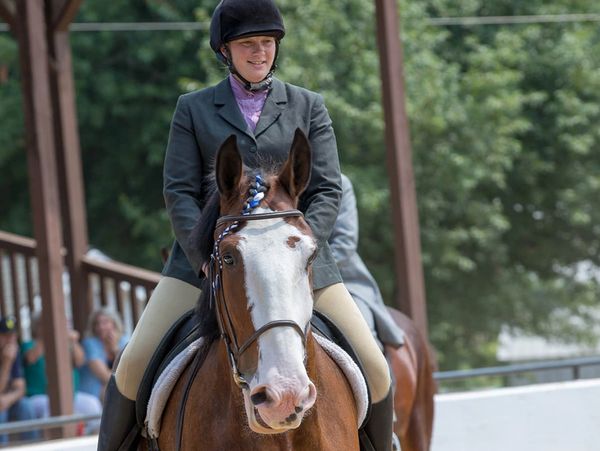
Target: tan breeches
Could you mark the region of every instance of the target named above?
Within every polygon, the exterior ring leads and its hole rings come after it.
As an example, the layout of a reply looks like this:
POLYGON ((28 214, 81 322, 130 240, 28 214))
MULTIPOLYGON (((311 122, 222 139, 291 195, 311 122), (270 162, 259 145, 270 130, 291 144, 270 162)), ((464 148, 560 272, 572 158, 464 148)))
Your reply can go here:
POLYGON ((159 282, 152 294, 134 331, 122 355, 115 374, 116 383, 119 390, 123 395, 132 400, 136 399, 138 390, 145 371, 153 354, 163 337, 172 325, 185 313, 194 307, 199 297, 201 291, 194 286, 174 278, 164 277, 159 282))
POLYGON ((388 394, 391 382, 389 368, 386 360, 375 340, 359 309, 347 289, 341 282, 314 292, 316 310, 326 315, 340 329, 355 351, 364 367, 368 384, 371 394, 371 402, 376 403, 384 399, 388 394))
MULTIPOLYGON (((116 371, 116 381, 118 389, 123 395, 132 400, 136 399, 137 393, 146 368, 154 352, 164 335, 176 320, 189 310, 194 307, 200 294, 199 289, 185 282, 173 278, 165 277, 159 282, 150 299, 121 358, 116 371)), ((390 386, 390 377, 387 363, 360 312, 344 285, 340 283, 315 291, 315 309, 329 317, 344 334, 355 350, 364 366, 373 403, 380 401, 388 394, 390 386)))

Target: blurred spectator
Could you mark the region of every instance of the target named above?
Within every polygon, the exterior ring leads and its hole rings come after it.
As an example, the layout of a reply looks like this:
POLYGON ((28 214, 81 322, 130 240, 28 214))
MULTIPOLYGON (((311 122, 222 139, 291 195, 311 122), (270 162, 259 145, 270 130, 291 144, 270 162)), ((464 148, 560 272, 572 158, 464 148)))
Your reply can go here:
MULTIPOLYGON (((45 418, 50 416, 49 398, 47 394, 48 381, 46 374, 46 368, 45 351, 43 337, 43 326, 39 312, 33 316, 31 326, 32 340, 22 344, 21 351, 24 357, 24 370, 26 385, 26 393, 32 404, 35 418, 45 418)), ((74 397, 73 410, 75 414, 91 415, 95 414, 100 415, 102 411, 102 406, 98 398, 88 393, 78 391, 79 379, 79 369, 85 362, 85 353, 79 342, 79 332, 70 329, 68 336, 73 368, 73 381, 74 397)), ((92 433, 97 432, 99 425, 99 420, 87 422, 86 433, 92 433)))
MULTIPOLYGON (((0 318, 0 423, 5 423, 8 421, 17 421, 34 419, 34 413, 31 403, 28 398, 24 397, 25 393, 25 384, 17 340, 16 321, 14 317, 8 316, 0 318)), ((39 437, 39 431, 30 431, 19 434, 21 440, 34 440, 39 437)), ((0 435, 0 443, 8 443, 8 435, 0 435)))
POLYGON ((126 345, 128 338, 124 335, 122 322, 118 314, 109 308, 103 308, 93 312, 90 316, 86 336, 82 342, 86 358, 85 364, 81 368, 80 390, 93 395, 102 400, 105 388, 111 376, 111 369, 118 354, 126 345))

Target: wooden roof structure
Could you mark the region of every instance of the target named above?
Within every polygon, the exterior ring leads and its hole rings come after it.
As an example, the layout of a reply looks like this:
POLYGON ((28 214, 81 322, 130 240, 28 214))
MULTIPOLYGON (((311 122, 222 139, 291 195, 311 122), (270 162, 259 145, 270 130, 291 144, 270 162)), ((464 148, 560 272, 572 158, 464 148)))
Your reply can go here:
MULTIPOLYGON (((69 37, 69 26, 76 15, 83 0, 0 0, 0 17, 8 24, 19 45, 25 120, 29 181, 38 262, 40 267, 40 289, 43 303, 47 369, 50 386, 51 413, 55 415, 72 413, 72 380, 59 375, 70 374, 70 360, 67 342, 62 283, 63 260, 61 247, 67 248, 66 261, 70 274, 72 298, 79 301, 73 303, 74 326, 83 332, 90 307, 87 303, 87 288, 82 266, 83 258, 88 247, 87 224, 69 37)), ((396 0, 375 0, 385 120, 386 163, 389 173, 395 243, 394 259, 398 284, 396 305, 412 318, 427 337, 427 321, 415 187, 411 157, 411 149, 403 82, 403 57, 399 37, 398 14, 396 0)), ((63 434, 70 435, 68 428, 63 434)))

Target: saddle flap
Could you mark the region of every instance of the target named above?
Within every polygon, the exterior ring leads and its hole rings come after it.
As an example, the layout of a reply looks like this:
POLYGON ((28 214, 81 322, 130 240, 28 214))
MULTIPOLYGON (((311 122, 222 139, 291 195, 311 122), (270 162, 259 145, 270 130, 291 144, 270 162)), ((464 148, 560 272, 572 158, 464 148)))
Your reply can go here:
MULTIPOLYGON (((366 373, 365 368, 358 355, 350 343, 339 328, 335 324, 332 320, 322 313, 317 311, 313 311, 313 315, 311 319, 311 325, 315 333, 321 336, 338 346, 342 350, 349 356, 359 369, 365 382, 366 380, 366 373)), ((371 403, 371 395, 367 384, 365 384, 367 397, 367 410, 365 418, 367 419, 370 415, 371 403)), ((323 343, 319 340, 320 344, 323 343)))
POLYGON ((138 425, 143 428, 146 417, 146 411, 153 387, 164 370, 174 358, 190 345, 194 341, 199 338, 199 329, 197 319, 193 308, 179 318, 171 327, 164 336, 154 353, 146 369, 138 390, 136 404, 136 417, 138 425))

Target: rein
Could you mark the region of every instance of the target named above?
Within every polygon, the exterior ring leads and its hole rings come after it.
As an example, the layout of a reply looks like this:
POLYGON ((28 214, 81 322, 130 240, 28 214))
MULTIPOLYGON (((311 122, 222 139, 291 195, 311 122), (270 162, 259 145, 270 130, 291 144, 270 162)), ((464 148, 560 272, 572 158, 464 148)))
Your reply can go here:
POLYGON ((234 381, 239 388, 245 390, 249 389, 249 385, 243 375, 239 372, 238 363, 240 356, 263 334, 271 329, 279 327, 291 327, 301 336, 304 348, 306 349, 306 332, 295 321, 287 320, 277 320, 269 322, 258 329, 246 340, 240 346, 233 325, 225 297, 222 282, 223 263, 219 250, 219 245, 223 239, 239 226, 240 222, 295 217, 303 217, 303 213, 298 210, 286 210, 274 212, 239 215, 228 215, 219 217, 215 229, 225 224, 229 224, 216 239, 211 257, 210 276, 212 283, 212 298, 216 303, 216 314, 221 336, 225 344, 234 381))

